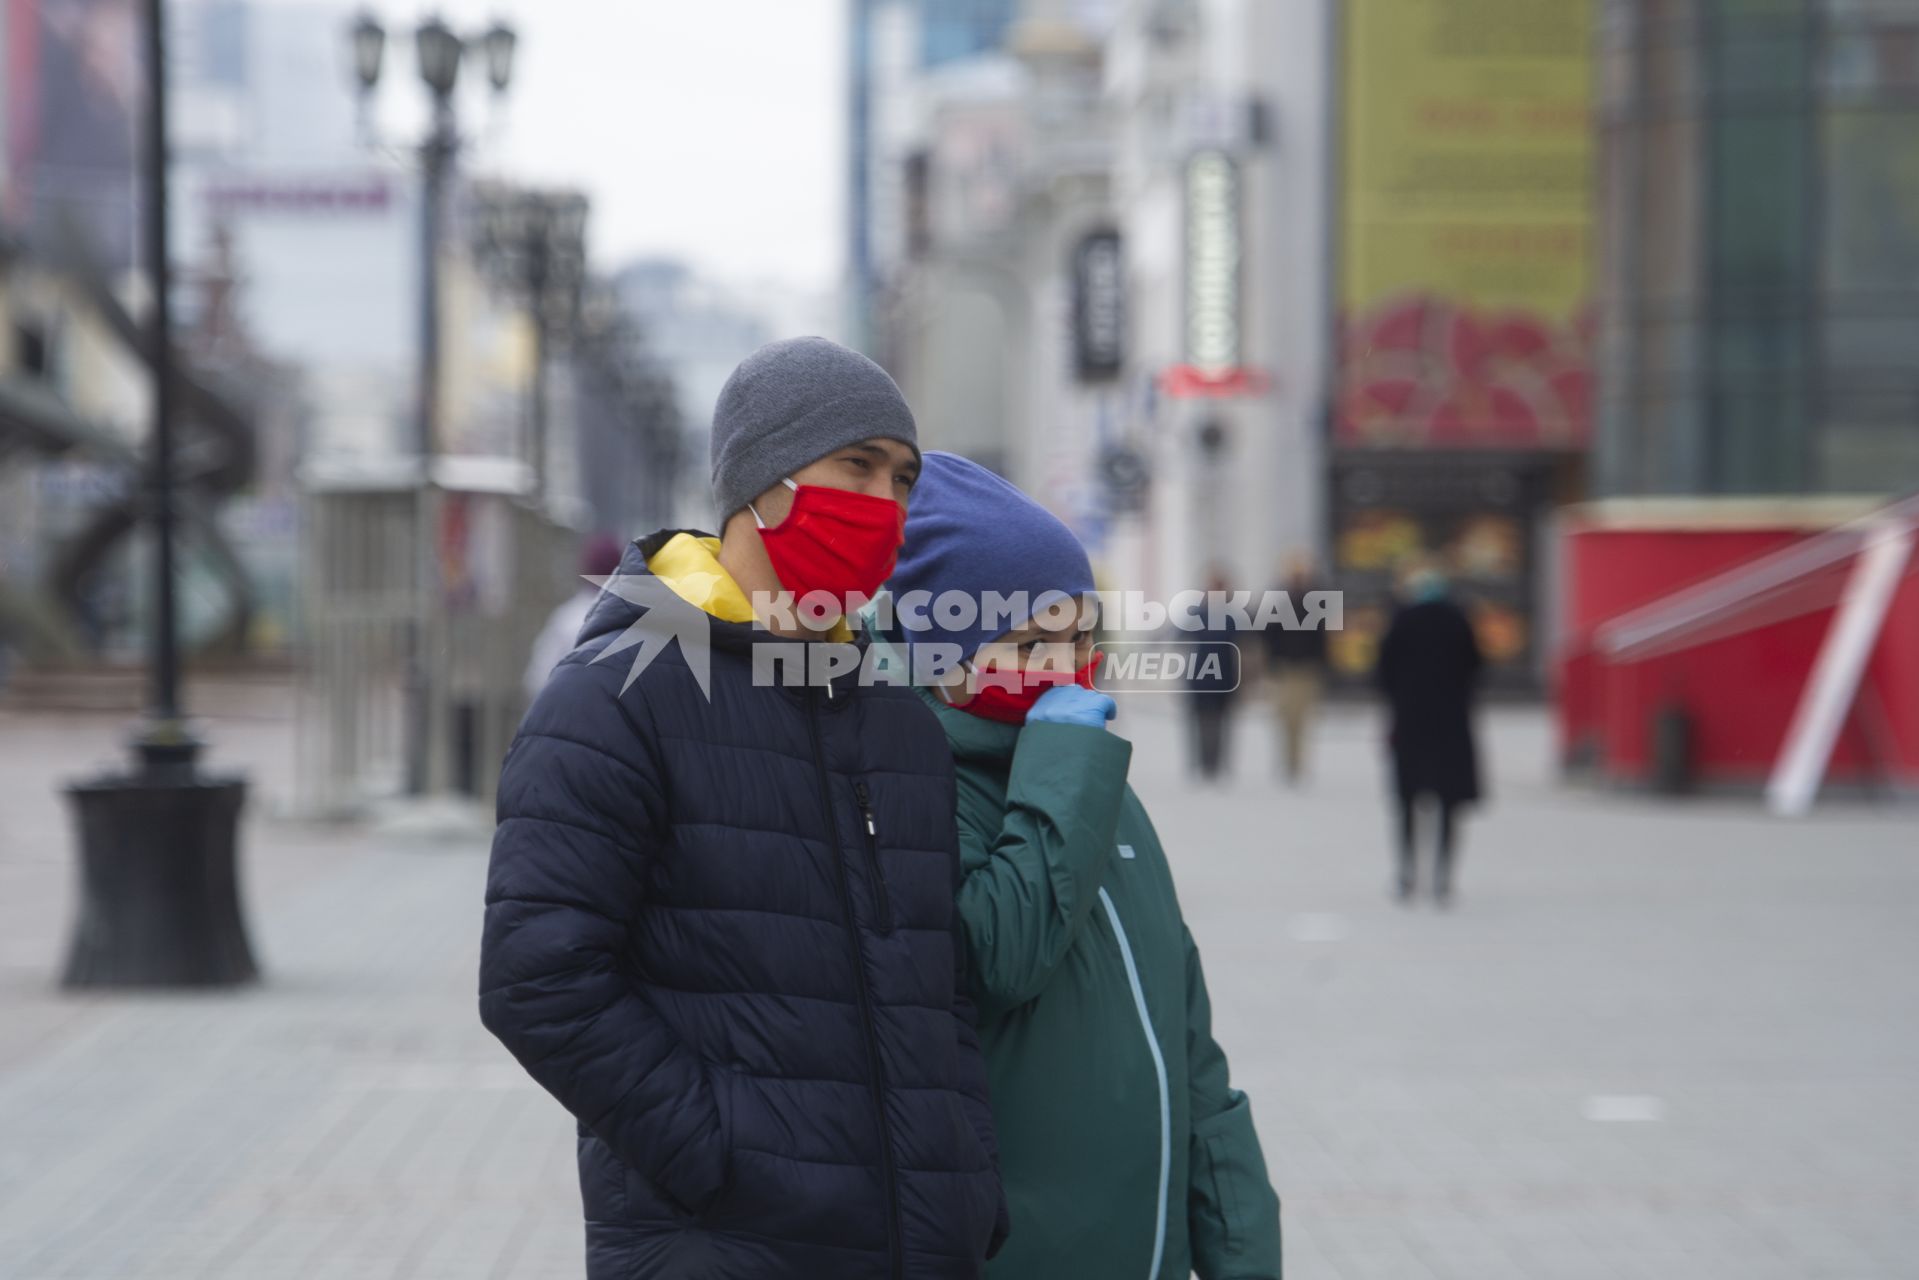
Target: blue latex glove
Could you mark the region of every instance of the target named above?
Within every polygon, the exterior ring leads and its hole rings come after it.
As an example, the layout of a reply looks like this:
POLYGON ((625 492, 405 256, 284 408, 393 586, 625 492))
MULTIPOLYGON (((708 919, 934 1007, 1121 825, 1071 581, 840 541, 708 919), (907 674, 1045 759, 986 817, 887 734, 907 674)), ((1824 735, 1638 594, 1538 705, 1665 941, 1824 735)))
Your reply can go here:
POLYGON ((1027 723, 1052 723, 1080 725, 1103 730, 1106 722, 1114 717, 1117 705, 1110 696, 1075 685, 1062 685, 1050 689, 1038 698, 1027 716, 1027 723))

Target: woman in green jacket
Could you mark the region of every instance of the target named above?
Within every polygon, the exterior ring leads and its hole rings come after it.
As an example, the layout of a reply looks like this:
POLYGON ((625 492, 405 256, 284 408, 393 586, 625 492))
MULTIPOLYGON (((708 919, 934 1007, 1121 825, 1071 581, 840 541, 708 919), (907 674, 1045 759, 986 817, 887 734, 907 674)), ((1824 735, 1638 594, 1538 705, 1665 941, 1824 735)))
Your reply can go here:
POLYGON ((1230 1087, 1226 1058, 1211 1034, 1209 1001, 1196 946, 1184 924, 1166 856, 1126 778, 1132 745, 1105 728, 1114 703, 1090 688, 1092 633, 1076 603, 1093 599, 1087 555, 1064 525, 1003 479, 956 455, 929 452, 914 495, 891 591, 896 616, 891 635, 917 674, 965 662, 920 687, 948 735, 955 756, 964 876, 958 900, 990 1083, 1013 1231, 988 1273, 991 1280, 1231 1280, 1274 1280, 1281 1275, 1279 1215, 1245 1094, 1230 1087), (929 607, 950 591, 980 602, 1024 592, 1032 613, 1008 632, 989 606, 965 628, 965 612, 929 607))

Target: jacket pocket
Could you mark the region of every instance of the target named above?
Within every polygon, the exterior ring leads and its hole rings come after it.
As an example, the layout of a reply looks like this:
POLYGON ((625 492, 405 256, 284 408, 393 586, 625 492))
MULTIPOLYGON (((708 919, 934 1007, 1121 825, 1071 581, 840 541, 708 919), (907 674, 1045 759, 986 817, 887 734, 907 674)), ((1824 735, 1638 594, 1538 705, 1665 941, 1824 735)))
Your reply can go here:
POLYGON ((892 903, 882 870, 877 843, 877 831, 871 803, 871 793, 865 781, 859 779, 854 785, 862 823, 864 845, 867 857, 867 872, 871 882, 875 920, 878 931, 883 934, 891 933, 894 927, 892 903))
POLYGON ((726 1201, 734 1180, 734 1131, 736 1070, 730 1067, 709 1064, 705 1070, 705 1076, 714 1104, 718 1120, 718 1135, 722 1165, 719 1185, 702 1205, 688 1206, 690 1221, 697 1223, 718 1210, 726 1201))
POLYGON ((678 1190, 665 1187, 630 1167, 626 1168, 625 1184, 629 1217, 642 1220, 671 1220, 686 1226, 696 1224, 711 1214, 724 1199, 732 1180, 733 1164, 732 1098, 728 1086, 734 1074, 727 1069, 708 1064, 704 1074, 717 1117, 717 1131, 721 1163, 721 1176, 716 1186, 696 1202, 687 1202, 678 1190))

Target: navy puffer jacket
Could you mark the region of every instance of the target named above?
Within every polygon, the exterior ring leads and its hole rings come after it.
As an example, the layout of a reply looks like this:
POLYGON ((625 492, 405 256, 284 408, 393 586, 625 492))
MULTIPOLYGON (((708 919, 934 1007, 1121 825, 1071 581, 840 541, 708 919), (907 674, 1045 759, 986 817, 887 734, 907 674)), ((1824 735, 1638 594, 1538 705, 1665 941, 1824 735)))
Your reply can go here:
MULTIPOLYGON (((711 702, 673 645, 622 694, 631 654, 591 661, 647 610, 606 593, 589 616, 580 644, 536 699, 506 757, 486 897, 480 1000, 483 1022, 576 1118, 590 1277, 753 1280, 978 1277, 1005 1226, 985 1078, 969 1007, 957 995, 954 895, 960 872, 950 754, 935 718, 908 688, 860 688, 852 675, 822 687, 754 687, 750 644, 779 644, 753 625, 711 621, 711 702)), ((665 532, 629 547, 620 573, 641 576, 665 532)))

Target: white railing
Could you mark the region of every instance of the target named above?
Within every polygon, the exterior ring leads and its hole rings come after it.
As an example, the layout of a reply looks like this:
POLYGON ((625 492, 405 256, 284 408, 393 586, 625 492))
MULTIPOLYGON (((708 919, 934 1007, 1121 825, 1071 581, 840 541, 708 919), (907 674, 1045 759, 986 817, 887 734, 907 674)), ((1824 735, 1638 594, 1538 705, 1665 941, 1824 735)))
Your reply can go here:
POLYGON ((519 469, 489 471, 436 466, 433 483, 421 485, 418 476, 308 475, 304 500, 303 659, 299 682, 296 808, 306 817, 354 817, 388 797, 455 795, 490 804, 500 760, 524 709, 522 677, 532 641, 554 606, 574 589, 577 535, 527 503, 519 469))

